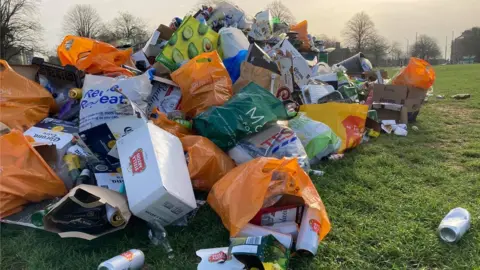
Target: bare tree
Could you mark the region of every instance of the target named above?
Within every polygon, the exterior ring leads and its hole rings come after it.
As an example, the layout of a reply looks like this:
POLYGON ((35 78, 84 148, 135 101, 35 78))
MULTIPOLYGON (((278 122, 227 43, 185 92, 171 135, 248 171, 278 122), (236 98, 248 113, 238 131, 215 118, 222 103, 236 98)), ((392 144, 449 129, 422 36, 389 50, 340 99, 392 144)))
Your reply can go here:
POLYGON ((429 36, 425 35, 420 35, 418 38, 417 42, 412 46, 411 51, 411 55, 425 60, 434 59, 440 56, 441 56, 441 51, 439 46, 435 40, 435 39, 429 36))
POLYGON ((127 12, 121 12, 117 17, 113 19, 111 26, 112 31, 117 39, 123 39, 129 41, 133 45, 141 43, 146 42, 149 37, 146 29, 147 29, 145 22, 141 19, 127 12))
POLYGON ((37 7, 37 1, 33 0, 0 0, 0 58, 9 61, 14 57, 23 52, 29 51, 31 52, 40 50, 40 45, 41 38, 40 36, 42 29, 35 17, 35 11, 37 7))
POLYGON ((372 37, 376 34, 375 26, 369 15, 362 11, 362 12, 356 14, 348 21, 344 30, 343 31, 343 35, 345 38, 348 45, 357 53, 366 50, 368 46, 371 42, 372 37))
POLYGON ((103 29, 101 18, 97 12, 93 7, 89 5, 79 4, 70 9, 64 17, 63 28, 66 34, 72 34, 78 36, 91 38, 95 38, 101 34, 103 29))
POLYGON ((373 64, 376 66, 380 65, 380 62, 383 58, 385 56, 389 53, 389 50, 390 46, 386 38, 378 34, 375 34, 371 36, 367 49, 367 53, 368 51, 374 58, 370 60, 373 60, 373 64))
POLYGON ((390 54, 392 59, 398 61, 401 57, 403 53, 401 43, 397 41, 393 41, 390 46, 390 50, 389 48, 390 54))
POLYGON ((274 0, 274 1, 267 5, 266 9, 270 10, 272 17, 277 17, 280 21, 285 23, 289 25, 294 24, 295 24, 296 21, 294 16, 290 9, 283 4, 280 0, 274 0))

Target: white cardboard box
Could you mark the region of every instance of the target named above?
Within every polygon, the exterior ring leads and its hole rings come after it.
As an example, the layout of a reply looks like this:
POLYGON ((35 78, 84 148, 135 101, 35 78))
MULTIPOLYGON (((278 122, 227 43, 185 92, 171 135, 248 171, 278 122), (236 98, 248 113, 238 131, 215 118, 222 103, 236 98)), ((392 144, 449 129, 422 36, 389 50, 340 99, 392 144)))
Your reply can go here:
POLYGON ((169 224, 196 208, 196 202, 181 142, 177 137, 149 122, 118 140, 117 144, 124 181, 130 209, 134 215, 149 222, 157 220, 164 226, 169 224))

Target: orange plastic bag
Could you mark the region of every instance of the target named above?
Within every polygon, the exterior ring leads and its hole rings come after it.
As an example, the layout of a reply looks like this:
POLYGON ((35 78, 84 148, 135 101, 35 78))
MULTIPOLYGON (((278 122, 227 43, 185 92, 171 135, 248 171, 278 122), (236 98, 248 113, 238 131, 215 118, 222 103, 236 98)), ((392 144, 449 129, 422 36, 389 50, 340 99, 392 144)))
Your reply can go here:
POLYGON ((67 193, 64 183, 59 178, 43 159, 40 155, 30 144, 26 137, 19 130, 14 130, 7 134, 0 136, 0 165, 1 170, 0 193, 0 218, 13 214, 22 210, 22 206, 30 202, 39 202, 46 199, 62 196, 67 193))
POLYGON ((194 189, 205 191, 210 191, 214 184, 235 167, 235 164, 231 158, 211 141, 205 137, 199 136, 185 136, 180 139, 183 147, 184 151, 188 153, 188 167, 191 180, 194 189))
POLYGON ((207 53, 203 53, 195 57, 171 74, 172 79, 180 86, 182 93, 181 110, 185 113, 188 118, 193 118, 211 106, 218 106, 224 104, 232 95, 232 83, 228 73, 220 57, 216 51, 207 53))
POLYGON ((187 135, 194 135, 194 133, 189 129, 172 120, 168 119, 166 115, 158 110, 158 108, 154 108, 153 114, 157 116, 155 117, 151 117, 150 119, 154 124, 179 138, 181 138, 187 135))
POLYGON ((290 30, 293 31, 298 32, 298 39, 304 42, 303 43, 302 46, 301 44, 300 50, 306 50, 306 51, 310 50, 311 46, 310 47, 310 42, 308 38, 308 24, 307 20, 305 20, 295 25, 291 26, 290 30))
POLYGON ((69 35, 65 37, 63 41, 57 49, 57 54, 63 66, 68 64, 76 66, 79 69, 91 74, 104 74, 117 75, 134 76, 131 72, 126 69, 121 67, 121 65, 126 64, 131 65, 131 59, 132 49, 120 50, 109 44, 88 38, 69 35))
POLYGON ((304 203, 319 212, 317 214, 321 227, 319 231, 320 240, 324 238, 330 230, 331 226, 323 203, 317 191, 310 178, 300 167, 296 158, 290 159, 285 158, 280 160, 279 159, 262 157, 253 160, 236 167, 216 183, 209 194, 207 201, 216 212, 220 216, 225 227, 229 230, 232 237, 236 235, 257 213, 264 206, 264 201, 269 200, 279 195, 291 195, 303 198, 304 203), (281 182, 278 176, 284 176, 281 182))
POLYGON ((417 58, 412 57, 409 61, 408 65, 399 72, 392 80, 392 85, 404 85, 423 89, 428 90, 434 83, 436 76, 435 72, 433 68, 427 61, 417 58))
POLYGON ((49 111, 55 112, 57 108, 55 101, 51 94, 39 84, 24 77, 18 74, 10 67, 6 61, 0 59, 0 121, 12 129, 15 128, 24 131, 48 116, 49 111))

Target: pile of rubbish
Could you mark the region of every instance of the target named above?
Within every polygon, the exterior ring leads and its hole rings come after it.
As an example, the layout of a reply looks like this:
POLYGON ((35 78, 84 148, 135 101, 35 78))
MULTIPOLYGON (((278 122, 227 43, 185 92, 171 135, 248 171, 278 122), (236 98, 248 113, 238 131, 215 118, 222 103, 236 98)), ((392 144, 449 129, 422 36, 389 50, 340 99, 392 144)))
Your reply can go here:
MULTIPOLYGON (((259 12, 252 20, 237 6, 223 2, 213 7, 204 7, 193 16, 173 19, 170 25, 159 25, 142 50, 132 52, 131 48, 119 47, 83 37, 66 36, 57 51, 62 67, 34 57, 31 65, 11 65, 0 59, 0 95, 1 148, 0 215, 2 222, 17 224, 56 233, 63 237, 75 237, 90 240, 124 228, 133 216, 147 222, 150 228, 148 234, 154 245, 161 245, 172 257, 174 252, 168 242, 165 226, 188 226, 199 207, 207 203, 220 217, 231 238, 229 246, 196 251, 202 259, 198 269, 287 269, 291 255, 317 254, 318 244, 330 231, 331 225, 323 202, 309 175, 323 175, 311 168, 321 163, 341 159, 346 151, 379 136, 383 132, 406 137, 408 123, 415 120, 435 77, 434 69, 424 60, 412 58, 407 66, 390 80, 386 72, 374 70, 362 52, 333 66, 326 65, 328 54, 320 41, 314 40, 308 33, 306 20, 294 26, 273 18, 269 10, 259 12)), ((121 269, 143 264, 143 252, 131 250, 102 264, 103 269, 121 269)))

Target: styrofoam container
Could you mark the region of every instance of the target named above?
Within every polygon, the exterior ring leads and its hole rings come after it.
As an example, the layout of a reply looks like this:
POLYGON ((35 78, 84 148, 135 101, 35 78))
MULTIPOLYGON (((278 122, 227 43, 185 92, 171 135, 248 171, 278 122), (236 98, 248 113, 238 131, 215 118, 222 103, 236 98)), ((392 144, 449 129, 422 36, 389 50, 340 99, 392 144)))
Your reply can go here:
POLYGON ((136 216, 149 222, 158 220, 164 227, 196 208, 196 202, 181 142, 177 137, 149 122, 116 141, 130 210, 136 216))

